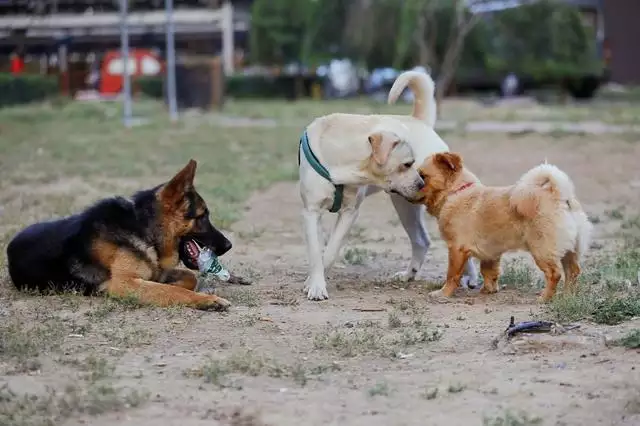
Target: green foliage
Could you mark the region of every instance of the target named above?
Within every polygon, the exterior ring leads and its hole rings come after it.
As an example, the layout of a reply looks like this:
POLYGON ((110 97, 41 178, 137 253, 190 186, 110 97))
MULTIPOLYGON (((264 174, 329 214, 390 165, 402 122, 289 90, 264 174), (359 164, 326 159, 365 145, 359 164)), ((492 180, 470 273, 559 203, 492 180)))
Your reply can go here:
MULTIPOLYGON (((308 96, 311 83, 315 81, 320 82, 321 78, 302 78, 298 79, 291 76, 285 76, 285 75, 273 77, 236 75, 226 77, 225 95, 237 99, 253 98, 255 99, 278 98, 292 98, 304 96, 308 96)), ((136 81, 141 92, 146 96, 157 99, 163 99, 163 77, 147 77, 136 81)))
POLYGON ((149 97, 159 99, 163 98, 164 92, 164 85, 162 77, 152 76, 154 77, 143 77, 135 79, 135 83, 143 94, 149 97))
POLYGON ((0 97, 0 107, 3 107, 40 101, 53 97, 58 93, 58 85, 55 77, 36 75, 14 75, 6 73, 0 73, 0 93, 3 93, 0 97))
POLYGON ((299 60, 308 65, 328 55, 327 49, 340 44, 340 23, 346 7, 341 0, 255 0, 252 7, 250 43, 252 60, 259 63, 278 64, 299 60))
POLYGON ((497 13, 489 26, 489 30, 493 35, 492 55, 489 62, 494 72, 512 72, 522 75, 527 75, 540 82, 562 78, 576 77, 588 73, 599 74, 601 66, 596 55, 595 34, 583 24, 579 10, 575 7, 555 0, 541 0, 533 4, 510 9, 497 13))

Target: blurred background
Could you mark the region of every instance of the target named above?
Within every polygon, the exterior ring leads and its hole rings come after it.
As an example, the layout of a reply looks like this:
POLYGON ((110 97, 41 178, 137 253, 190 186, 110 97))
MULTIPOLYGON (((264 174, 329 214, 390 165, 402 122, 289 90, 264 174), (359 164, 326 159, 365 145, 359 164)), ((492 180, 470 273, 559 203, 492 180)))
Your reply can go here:
MULTIPOLYGON (((640 12, 640 3, 619 0, 190 0, 174 0, 175 44, 178 60, 177 81, 181 107, 219 107, 225 96, 261 98, 329 98, 365 95, 382 100, 399 71, 418 67, 432 74, 437 83, 438 100, 450 94, 481 93, 486 95, 511 96, 541 89, 558 89, 575 99, 589 99, 607 82, 630 84, 640 82, 640 59, 631 53, 640 34, 635 18, 640 12)), ((131 73, 134 80, 134 92, 162 98, 166 51, 166 17, 164 0, 13 0, 1 0, 0 5, 0 71, 22 75, 55 77, 55 91, 70 96, 112 97, 122 91, 121 32, 120 5, 127 2, 131 73)), ((51 77, 30 95, 21 89, 17 97, 40 97, 54 89, 51 77)))

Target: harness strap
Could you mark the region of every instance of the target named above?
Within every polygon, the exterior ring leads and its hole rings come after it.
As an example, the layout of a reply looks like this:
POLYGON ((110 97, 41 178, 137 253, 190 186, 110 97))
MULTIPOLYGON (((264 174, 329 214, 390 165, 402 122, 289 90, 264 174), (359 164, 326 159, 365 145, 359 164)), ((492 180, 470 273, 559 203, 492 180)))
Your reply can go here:
MULTIPOLYGON (((329 171, 322 165, 313 152, 310 146, 306 129, 300 139, 300 148, 298 154, 298 164, 300 164, 300 152, 301 150, 306 159, 315 171, 326 180, 333 184, 329 171)), ((334 184, 335 189, 333 203, 329 211, 334 214, 340 210, 343 200, 344 185, 340 184, 336 185, 334 184)))

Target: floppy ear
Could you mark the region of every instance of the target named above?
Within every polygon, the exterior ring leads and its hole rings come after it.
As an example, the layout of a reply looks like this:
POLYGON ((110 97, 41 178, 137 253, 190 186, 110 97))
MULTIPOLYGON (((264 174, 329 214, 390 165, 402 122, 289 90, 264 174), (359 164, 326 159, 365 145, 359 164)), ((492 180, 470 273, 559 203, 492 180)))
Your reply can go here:
POLYGON ((372 148, 372 155, 374 160, 377 164, 381 166, 386 164, 391 152, 400 142, 396 139, 391 140, 388 136, 386 139, 382 133, 373 133, 367 138, 372 148))
POLYGON ((173 201, 179 201, 184 197, 185 193, 192 189, 194 185, 194 181, 197 164, 195 160, 191 159, 188 164, 169 181, 162 190, 162 194, 163 198, 173 201))
POLYGON ((435 155, 435 162, 442 168, 446 170, 453 171, 459 171, 462 167, 462 159, 460 155, 456 153, 448 152, 440 153, 435 155))

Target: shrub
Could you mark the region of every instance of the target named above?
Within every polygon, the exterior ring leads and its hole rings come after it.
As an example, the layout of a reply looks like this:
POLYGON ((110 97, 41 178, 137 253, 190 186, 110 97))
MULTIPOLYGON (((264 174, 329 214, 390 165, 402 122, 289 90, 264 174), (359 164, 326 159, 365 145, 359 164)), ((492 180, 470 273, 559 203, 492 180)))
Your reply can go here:
POLYGON ((0 93, 3 93, 0 97, 0 107, 3 107, 40 101, 56 96, 58 92, 58 84, 55 77, 38 75, 14 75, 7 73, 0 73, 0 93))

